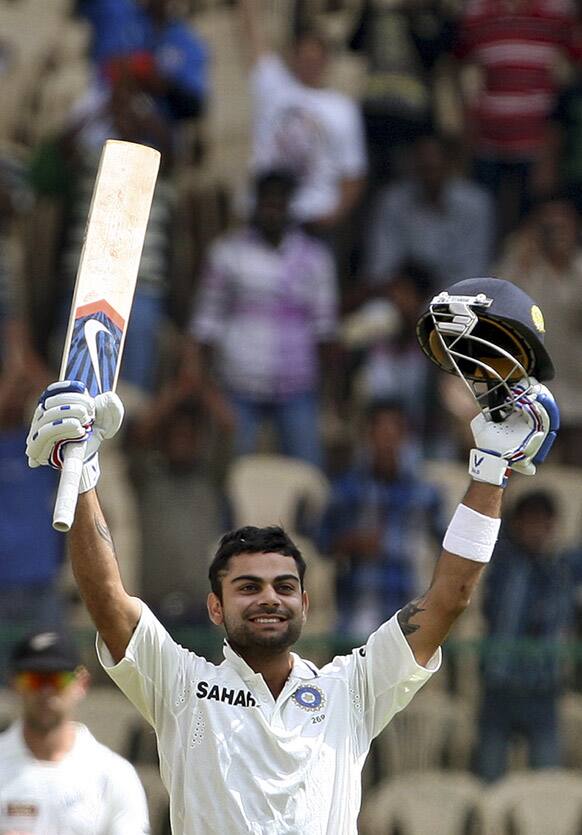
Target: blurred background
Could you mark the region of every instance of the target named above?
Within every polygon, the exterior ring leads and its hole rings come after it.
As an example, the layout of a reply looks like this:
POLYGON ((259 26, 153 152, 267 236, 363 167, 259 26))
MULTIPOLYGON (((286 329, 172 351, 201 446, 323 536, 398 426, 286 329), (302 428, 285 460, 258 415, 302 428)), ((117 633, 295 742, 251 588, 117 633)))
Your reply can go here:
POLYGON ((567 0, 67 0, 0 0, 0 675, 0 724, 6 725, 16 709, 5 679, 7 653, 15 640, 34 627, 65 624, 79 639, 95 682, 81 717, 100 739, 138 764, 154 814, 154 835, 167 831, 166 799, 158 781, 154 735, 96 666, 92 630, 66 563, 65 539, 50 528, 56 474, 28 470, 23 449, 34 399, 57 372, 98 155, 107 137, 157 146, 163 159, 140 270, 119 389, 127 414, 122 433, 104 448, 100 489, 127 589, 145 600, 181 644, 220 661, 222 639, 206 618, 207 568, 221 531, 244 524, 283 523, 304 550, 312 612, 299 649, 319 665, 363 642, 371 631, 427 586, 449 517, 465 489, 473 401, 461 382, 431 368, 416 344, 414 323, 436 292, 463 278, 492 275, 514 281, 533 297, 545 315, 546 343, 558 372, 553 387, 564 424, 555 450, 534 481, 515 475, 507 490, 502 536, 481 589, 444 647, 444 668, 376 741, 365 769, 361 832, 370 835, 582 833, 582 333, 582 9, 567 0))

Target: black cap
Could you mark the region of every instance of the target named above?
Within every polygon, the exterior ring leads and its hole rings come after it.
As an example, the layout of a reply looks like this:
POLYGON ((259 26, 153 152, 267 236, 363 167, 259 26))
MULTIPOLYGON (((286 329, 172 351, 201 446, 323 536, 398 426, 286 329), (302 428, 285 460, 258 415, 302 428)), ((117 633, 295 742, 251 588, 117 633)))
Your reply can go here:
POLYGON ((48 672, 73 671, 80 665, 81 661, 78 649, 65 633, 58 631, 51 631, 47 630, 30 634, 15 646, 10 656, 10 665, 12 672, 48 672))

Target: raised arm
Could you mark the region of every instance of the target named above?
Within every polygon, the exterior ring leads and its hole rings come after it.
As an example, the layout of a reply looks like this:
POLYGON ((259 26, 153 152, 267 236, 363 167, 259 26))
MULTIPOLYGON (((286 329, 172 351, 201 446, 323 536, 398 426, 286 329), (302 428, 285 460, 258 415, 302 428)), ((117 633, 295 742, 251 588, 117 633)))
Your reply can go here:
MULTIPOLYGON (((430 587, 424 595, 406 605, 398 614, 398 620, 419 664, 425 665, 446 638, 456 620, 469 604, 474 590, 485 567, 486 563, 459 556, 443 548, 435 569, 430 587)), ((461 505, 483 516, 484 527, 492 531, 499 526, 503 489, 494 485, 472 481, 461 505)), ((479 523, 479 516, 474 520, 479 523)))
POLYGON ((488 420, 482 412, 470 423, 476 446, 470 453, 469 471, 472 481, 462 502, 454 514, 443 541, 443 550, 437 563, 431 584, 426 593, 403 608, 398 614, 398 620, 418 662, 425 665, 443 642, 456 620, 468 605, 473 591, 487 563, 491 559, 499 530, 503 490, 512 469, 527 475, 535 475, 537 464, 542 463, 550 449, 559 426, 559 411, 551 394, 545 386, 537 384, 519 399, 510 415, 498 423, 488 420))
POLYGON ((123 586, 113 540, 98 500, 95 489, 79 495, 74 523, 69 534, 69 550, 73 573, 80 593, 92 620, 116 663, 124 657, 127 646, 140 617, 140 602, 128 594, 123 586))
POLYGON ((99 504, 95 490, 100 474, 98 450, 102 441, 115 435, 123 420, 123 407, 117 395, 109 391, 92 398, 82 383, 74 381, 52 383, 43 393, 31 423, 26 452, 31 467, 49 465, 60 469, 64 444, 72 442, 84 444, 84 460, 75 519, 70 534, 70 552, 73 570, 80 592, 94 623, 116 662, 122 659, 132 634, 140 618, 140 603, 124 590, 111 536, 99 504))
POLYGON ((265 36, 264 28, 261 24, 258 4, 260 0, 238 0, 241 24, 245 42, 248 50, 250 63, 253 65, 265 54, 270 51, 270 47, 265 36))

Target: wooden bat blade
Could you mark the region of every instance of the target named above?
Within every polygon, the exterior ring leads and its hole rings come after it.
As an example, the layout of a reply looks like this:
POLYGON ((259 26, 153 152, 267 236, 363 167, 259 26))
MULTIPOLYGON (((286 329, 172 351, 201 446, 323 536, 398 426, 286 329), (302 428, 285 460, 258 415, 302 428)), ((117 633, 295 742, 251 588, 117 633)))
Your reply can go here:
POLYGON ((110 139, 105 145, 101 157, 87 223, 85 240, 82 248, 61 366, 60 379, 76 379, 84 382, 91 394, 114 389, 118 379, 120 363, 160 159, 159 152, 147 146, 110 139))
MULTIPOLYGON (((95 183, 79 265, 63 353, 60 380, 80 380, 92 395, 114 390, 118 379, 121 359, 160 160, 159 152, 147 146, 109 139, 103 148, 95 183)), ((59 531, 68 531, 73 522, 81 474, 84 444, 70 444, 65 448, 64 461, 52 525, 59 531)))

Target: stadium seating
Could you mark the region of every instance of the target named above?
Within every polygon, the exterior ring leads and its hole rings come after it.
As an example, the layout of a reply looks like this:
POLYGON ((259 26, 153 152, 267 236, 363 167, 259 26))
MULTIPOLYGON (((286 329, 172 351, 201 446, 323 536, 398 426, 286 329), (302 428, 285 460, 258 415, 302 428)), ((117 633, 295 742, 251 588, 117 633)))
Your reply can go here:
POLYGON ((397 714, 377 739, 375 749, 380 779, 390 779, 408 772, 420 772, 441 768, 446 763, 457 768, 463 768, 468 766, 473 739, 473 720, 464 703, 446 693, 433 688, 428 684, 401 713, 397 714))
POLYGON ((471 835, 478 832, 476 810, 482 790, 480 782, 466 773, 430 771, 421 773, 411 773, 384 783, 369 794, 360 817, 359 826, 360 835, 433 835, 471 835))
POLYGON ((579 835, 582 830, 582 781, 579 771, 564 769, 546 769, 538 771, 526 771, 508 775, 483 793, 479 805, 479 812, 483 835, 579 835))
POLYGON ((323 511, 329 491, 327 479, 317 468, 303 461, 279 455, 263 454, 239 456, 232 464, 227 475, 226 486, 227 497, 231 507, 233 525, 253 524, 257 525, 280 524, 291 531, 296 531, 299 517, 309 526, 317 521, 323 511))

